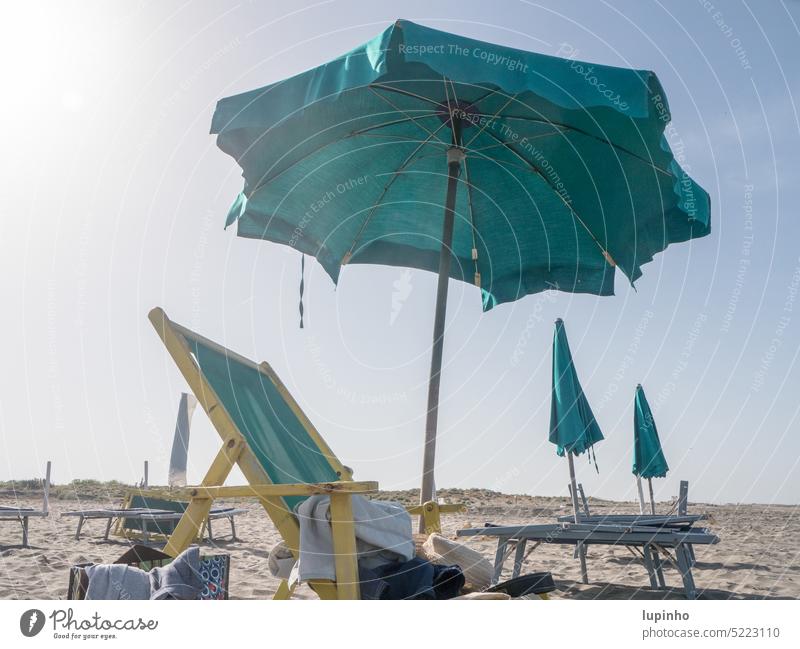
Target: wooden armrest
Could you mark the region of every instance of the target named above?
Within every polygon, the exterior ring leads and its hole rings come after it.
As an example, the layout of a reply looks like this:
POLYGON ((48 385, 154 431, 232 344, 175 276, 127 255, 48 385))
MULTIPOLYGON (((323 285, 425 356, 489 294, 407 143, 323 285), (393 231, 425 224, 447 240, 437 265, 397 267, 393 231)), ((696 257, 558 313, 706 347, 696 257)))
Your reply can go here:
POLYGON ((248 497, 268 497, 305 496, 323 494, 361 494, 378 492, 378 483, 370 481, 340 481, 338 482, 279 484, 266 484, 235 486, 203 486, 191 487, 174 491, 172 495, 197 499, 210 499, 248 497))

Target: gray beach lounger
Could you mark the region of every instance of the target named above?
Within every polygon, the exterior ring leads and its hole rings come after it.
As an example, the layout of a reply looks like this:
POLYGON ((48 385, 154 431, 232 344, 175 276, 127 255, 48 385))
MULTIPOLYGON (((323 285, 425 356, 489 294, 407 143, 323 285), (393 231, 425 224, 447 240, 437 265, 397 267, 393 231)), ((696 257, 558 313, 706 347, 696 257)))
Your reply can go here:
MULTIPOLYGON (((708 518, 707 514, 688 514, 688 481, 681 481, 677 500, 667 514, 610 514, 594 515, 590 513, 589 505, 581 484, 577 485, 584 512, 578 514, 578 522, 590 524, 615 524, 659 527, 687 531, 691 530, 694 523, 708 518)), ((645 547, 643 551, 643 559, 647 564, 648 554, 652 556, 655 567, 655 573, 660 586, 664 587, 663 574, 658 553, 651 553, 649 548, 645 547)), ((692 544, 687 544, 688 551, 692 566, 695 562, 695 552, 692 544)), ((560 522, 575 522, 574 516, 562 516, 556 519, 560 522)))
POLYGON ((43 484, 43 502, 41 510, 36 510, 32 508, 23 508, 7 506, 0 506, 0 521, 15 521, 19 522, 22 528, 22 547, 28 547, 28 537, 29 519, 38 517, 43 518, 49 516, 49 495, 51 468, 51 462, 47 461, 45 477, 43 484))
MULTIPOLYGON (((150 534, 162 535, 171 532, 182 516, 185 503, 174 503, 183 507, 178 510, 170 509, 159 509, 148 507, 141 507, 89 510, 79 510, 61 513, 62 516, 70 516, 79 518, 74 539, 79 540, 82 529, 85 521, 89 520, 106 519, 106 525, 103 538, 108 541, 111 529, 115 521, 119 521, 123 536, 128 537, 130 533, 140 536, 142 541, 146 543, 150 540, 150 534)), ((226 507, 211 510, 206 527, 209 540, 214 541, 211 520, 228 519, 231 530, 231 541, 237 541, 234 516, 247 513, 245 509, 226 507)))
MULTIPOLYGON (((689 530, 695 522, 708 519, 707 514, 688 514, 688 481, 681 481, 679 497, 677 501, 669 512, 664 514, 591 514, 588 502, 584 494, 582 485, 578 484, 579 496, 582 502, 583 509, 578 518, 579 523, 602 524, 615 524, 675 528, 683 530, 689 530)), ((558 517, 558 522, 574 522, 574 515, 567 515, 558 517)))
POLYGON ((697 594, 691 570, 693 562, 689 550, 690 545, 719 543, 718 537, 703 529, 697 528, 686 531, 649 526, 571 523, 513 526, 492 526, 457 530, 458 537, 481 536, 497 538, 498 542, 494 565, 493 583, 498 583, 506 559, 514 552, 513 578, 519 575, 524 560, 540 543, 574 545, 577 553, 580 547, 590 545, 624 546, 639 549, 644 559, 652 588, 665 587, 662 567, 666 561, 676 567, 681 575, 685 593, 688 599, 695 599, 697 594), (526 554, 526 549, 529 542, 534 544, 526 554))

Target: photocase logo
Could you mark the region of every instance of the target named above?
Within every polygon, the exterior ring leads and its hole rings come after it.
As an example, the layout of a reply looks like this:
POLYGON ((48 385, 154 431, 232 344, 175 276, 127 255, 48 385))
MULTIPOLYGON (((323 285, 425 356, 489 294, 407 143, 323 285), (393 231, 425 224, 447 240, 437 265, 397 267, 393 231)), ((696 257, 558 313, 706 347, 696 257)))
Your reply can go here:
POLYGON ((20 630, 23 635, 27 637, 33 637, 40 633, 44 626, 45 622, 45 615, 41 610, 35 609, 31 609, 24 612, 20 619, 20 630))

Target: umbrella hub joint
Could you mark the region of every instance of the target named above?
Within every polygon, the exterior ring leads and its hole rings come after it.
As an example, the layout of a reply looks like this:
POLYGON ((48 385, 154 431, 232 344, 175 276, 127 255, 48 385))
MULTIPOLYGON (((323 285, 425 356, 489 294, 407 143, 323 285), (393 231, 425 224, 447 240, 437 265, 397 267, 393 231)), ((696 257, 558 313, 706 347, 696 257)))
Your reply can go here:
POLYGON ((448 166, 455 164, 460 168, 461 163, 463 162, 466 156, 465 152, 463 148, 459 146, 454 145, 449 147, 447 151, 447 158, 448 166))

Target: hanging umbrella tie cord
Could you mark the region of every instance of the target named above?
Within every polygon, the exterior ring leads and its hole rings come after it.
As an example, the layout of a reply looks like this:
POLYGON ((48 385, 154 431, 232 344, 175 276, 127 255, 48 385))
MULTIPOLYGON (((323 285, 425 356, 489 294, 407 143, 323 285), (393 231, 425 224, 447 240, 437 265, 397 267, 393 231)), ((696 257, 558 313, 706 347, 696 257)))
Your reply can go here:
POLYGON ((596 471, 599 475, 599 467, 596 458, 596 452, 593 445, 589 447, 588 455, 590 464, 594 464, 596 471))

